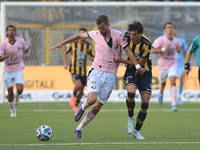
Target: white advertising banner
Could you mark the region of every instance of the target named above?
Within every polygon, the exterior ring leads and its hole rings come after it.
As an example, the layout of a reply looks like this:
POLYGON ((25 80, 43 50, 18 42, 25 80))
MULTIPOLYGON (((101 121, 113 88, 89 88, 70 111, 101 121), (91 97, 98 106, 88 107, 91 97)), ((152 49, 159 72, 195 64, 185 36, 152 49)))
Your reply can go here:
MULTIPOLYGON (((37 91, 33 90, 35 91, 24 91, 22 95, 20 95, 20 102, 55 102, 66 101, 70 101, 72 93, 72 90, 57 90, 37 91)), ((182 97, 181 97, 184 102, 200 102, 200 91, 198 90, 184 90, 182 93, 182 97)), ((125 90, 113 90, 108 100, 108 102, 125 102, 126 97, 127 95, 127 91, 125 90)), ((159 90, 152 90, 152 93, 150 101, 153 102, 158 102, 159 90)), ((164 92, 164 96, 163 101, 166 102, 170 102, 172 101, 170 92, 171 91, 167 90, 165 91, 164 92)), ((135 96, 135 100, 136 102, 140 102, 141 100, 139 92, 137 91, 135 96)), ((87 96, 87 91, 84 91, 84 94, 82 98, 82 102, 87 96)), ((7 97, 7 92, 6 95, 7 97)))

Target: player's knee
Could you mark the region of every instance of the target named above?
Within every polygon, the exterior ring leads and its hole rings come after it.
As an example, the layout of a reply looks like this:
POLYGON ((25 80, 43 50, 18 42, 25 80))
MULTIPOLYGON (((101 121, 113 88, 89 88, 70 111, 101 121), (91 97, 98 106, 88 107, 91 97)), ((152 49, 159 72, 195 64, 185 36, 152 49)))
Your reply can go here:
POLYGON ((130 98, 134 98, 135 96, 135 94, 130 92, 128 92, 128 97, 130 98))
POLYGON ((141 112, 143 113, 147 113, 148 107, 149 107, 149 103, 142 103, 141 106, 141 112))

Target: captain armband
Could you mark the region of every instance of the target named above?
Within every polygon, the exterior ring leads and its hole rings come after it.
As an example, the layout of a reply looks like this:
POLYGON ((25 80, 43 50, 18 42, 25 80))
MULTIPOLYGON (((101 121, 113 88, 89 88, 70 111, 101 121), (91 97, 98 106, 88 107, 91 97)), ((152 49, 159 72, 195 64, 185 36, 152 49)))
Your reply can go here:
POLYGON ((189 65, 190 67, 189 63, 185 63, 184 69, 188 69, 189 71, 189 65))

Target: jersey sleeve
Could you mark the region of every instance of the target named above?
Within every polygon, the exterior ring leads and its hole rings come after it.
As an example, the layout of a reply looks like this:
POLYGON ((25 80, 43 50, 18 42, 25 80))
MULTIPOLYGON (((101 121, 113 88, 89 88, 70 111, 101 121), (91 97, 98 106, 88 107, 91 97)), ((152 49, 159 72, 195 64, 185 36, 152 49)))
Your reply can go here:
POLYGON ((160 37, 158 38, 153 42, 152 47, 158 49, 162 48, 162 38, 160 37))
POLYGON ((66 49, 66 52, 69 53, 72 49, 72 44, 69 44, 66 49))
POLYGON ((0 56, 3 56, 5 53, 3 46, 3 44, 0 44, 0 56))
POLYGON ((126 48, 128 46, 128 42, 127 41, 121 32, 119 35, 119 42, 122 48, 126 48))
POLYGON ((150 42, 148 45, 144 45, 143 47, 144 51, 141 57, 141 58, 146 59, 148 59, 151 52, 152 44, 150 42))
POLYGON ((199 43, 198 39, 195 37, 190 47, 190 51, 193 53, 195 53, 198 47, 198 43, 199 43))

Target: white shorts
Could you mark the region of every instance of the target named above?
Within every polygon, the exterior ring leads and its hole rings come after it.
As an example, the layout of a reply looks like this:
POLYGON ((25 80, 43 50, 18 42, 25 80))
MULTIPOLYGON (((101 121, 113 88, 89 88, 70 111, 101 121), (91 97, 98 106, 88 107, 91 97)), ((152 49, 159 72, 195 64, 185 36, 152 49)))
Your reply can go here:
POLYGON ((20 83, 18 84, 23 84, 24 85, 23 73, 22 70, 20 71, 8 73, 5 72, 4 75, 5 87, 6 85, 7 89, 13 86, 14 82, 16 83, 14 84, 20 83))
POLYGON ((100 103, 105 104, 107 101, 112 91, 114 84, 115 84, 116 74, 107 73, 105 72, 99 71, 95 69, 91 68, 88 72, 88 76, 87 87, 88 93, 93 92, 97 92, 98 94, 97 98, 100 103))
POLYGON ((173 66, 167 70, 161 69, 159 69, 159 74, 161 83, 165 82, 167 78, 171 78, 169 77, 173 76, 177 77, 177 66, 175 66, 177 65, 173 66))

